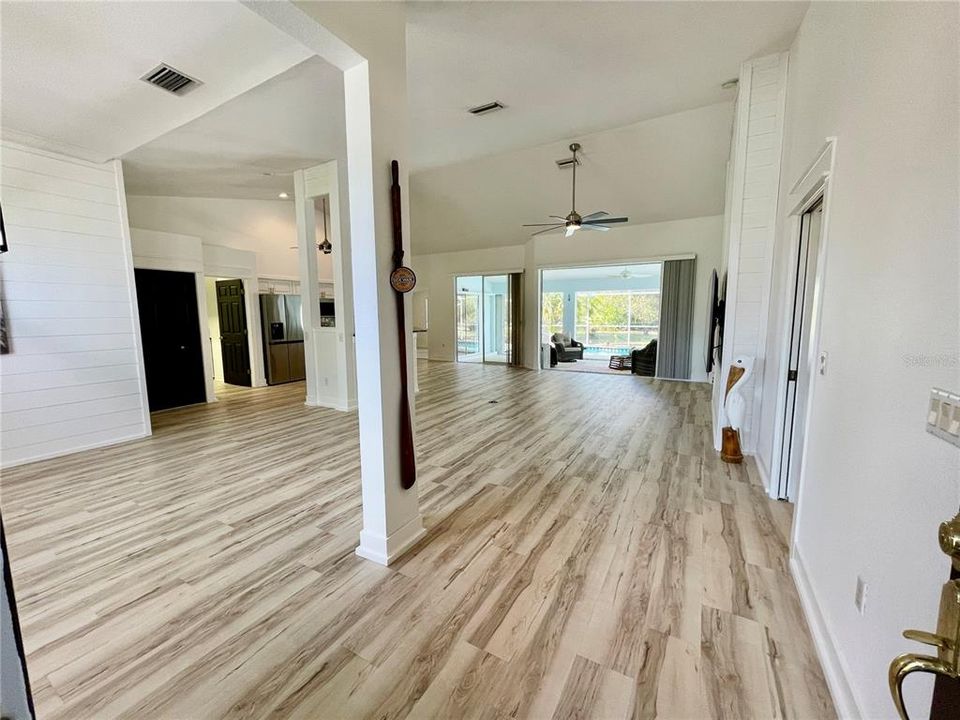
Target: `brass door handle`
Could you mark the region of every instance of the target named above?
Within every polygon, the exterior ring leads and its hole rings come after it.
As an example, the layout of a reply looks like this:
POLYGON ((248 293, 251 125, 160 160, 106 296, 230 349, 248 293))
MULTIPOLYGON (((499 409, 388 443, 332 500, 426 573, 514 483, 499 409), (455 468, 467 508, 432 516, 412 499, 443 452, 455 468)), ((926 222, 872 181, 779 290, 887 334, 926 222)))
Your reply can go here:
MULTIPOLYGON (((960 678, 957 667, 936 657, 910 653, 904 653, 894 659, 889 668, 888 679, 893 701, 902 720, 910 720, 904 704, 902 689, 902 685, 907 676, 915 672, 924 672, 956 679, 960 678)), ((945 649, 953 644, 946 638, 921 631, 908 631, 903 632, 905 637, 934 645, 942 649, 945 649), (936 642, 929 642, 916 636, 924 636, 936 642)))
MULTIPOLYGON (((936 656, 908 653, 901 654, 892 661, 888 674, 888 682, 895 706, 902 720, 909 720, 903 699, 902 686, 906 677, 915 672, 922 672, 960 680, 960 578, 945 583, 942 588, 936 633, 908 629, 903 634, 905 638, 937 648, 936 656)), ((960 513, 953 520, 943 523, 940 528, 939 537, 941 548, 951 559, 955 568, 960 569, 960 513)))

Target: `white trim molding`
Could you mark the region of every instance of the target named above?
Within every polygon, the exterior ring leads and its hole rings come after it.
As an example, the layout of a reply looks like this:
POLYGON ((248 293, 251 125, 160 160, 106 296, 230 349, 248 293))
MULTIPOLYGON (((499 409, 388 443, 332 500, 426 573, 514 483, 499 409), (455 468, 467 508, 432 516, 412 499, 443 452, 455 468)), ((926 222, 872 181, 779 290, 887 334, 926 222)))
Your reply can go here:
POLYGON ((367 529, 363 529, 360 534, 360 544, 355 551, 358 556, 385 566, 389 565, 424 537, 427 531, 422 522, 422 516, 418 515, 388 536, 378 535, 367 529))
POLYGON ((798 549, 794 544, 790 558, 790 569, 813 640, 838 716, 845 719, 856 719, 863 717, 849 678, 849 672, 834 642, 798 549))
MULTIPOLYGON (((797 247, 800 240, 801 218, 814 204, 822 199, 822 222, 815 271, 811 329, 809 352, 815 355, 818 351, 821 324, 819 320, 823 299, 830 220, 830 192, 836 152, 836 138, 829 136, 810 164, 794 184, 782 205, 788 209, 781 237, 786 249, 788 259, 787 278, 795 277, 797 270, 797 247)), ((779 340, 779 364, 771 459, 767 489, 770 497, 778 497, 783 471, 782 454, 784 419, 787 411, 786 402, 787 378, 790 356, 790 333, 786 330, 792 323, 792 303, 783 301, 781 327, 785 330, 779 340)), ((804 428, 804 438, 809 436, 809 416, 817 381, 817 373, 811 373, 804 417, 800 419, 804 428)), ((804 448, 798 476, 786 499, 797 502, 797 516, 800 512, 799 489, 802 482, 807 453, 804 448)), ((795 516, 794 528, 798 527, 795 516)))

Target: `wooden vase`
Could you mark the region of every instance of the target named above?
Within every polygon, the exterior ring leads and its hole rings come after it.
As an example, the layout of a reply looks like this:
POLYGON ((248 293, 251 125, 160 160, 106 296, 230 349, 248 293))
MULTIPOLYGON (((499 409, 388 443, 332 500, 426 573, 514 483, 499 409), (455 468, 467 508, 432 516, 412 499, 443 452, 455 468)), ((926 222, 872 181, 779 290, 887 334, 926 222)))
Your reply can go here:
POLYGON ((724 462, 736 464, 742 463, 743 459, 740 443, 739 432, 731 427, 727 426, 722 428, 722 444, 720 457, 724 462))

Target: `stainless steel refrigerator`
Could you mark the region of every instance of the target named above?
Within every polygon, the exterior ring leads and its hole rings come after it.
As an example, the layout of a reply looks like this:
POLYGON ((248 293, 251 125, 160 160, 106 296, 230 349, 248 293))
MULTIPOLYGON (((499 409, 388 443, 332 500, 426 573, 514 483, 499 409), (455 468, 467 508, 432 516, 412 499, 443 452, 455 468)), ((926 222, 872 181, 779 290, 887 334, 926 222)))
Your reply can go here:
POLYGON ((305 380, 304 340, 301 309, 301 299, 300 295, 260 294, 260 305, 266 376, 269 385, 305 380))

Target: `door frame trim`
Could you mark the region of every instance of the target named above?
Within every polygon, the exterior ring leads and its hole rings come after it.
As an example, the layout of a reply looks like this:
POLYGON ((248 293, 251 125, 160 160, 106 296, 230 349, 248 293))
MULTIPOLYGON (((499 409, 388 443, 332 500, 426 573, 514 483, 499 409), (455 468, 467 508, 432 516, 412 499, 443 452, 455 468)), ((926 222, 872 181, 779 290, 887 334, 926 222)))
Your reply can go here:
MULTIPOLYGON (((784 206, 788 208, 781 234, 788 259, 786 278, 794 277, 797 271, 798 249, 803 215, 818 202, 822 202, 822 220, 814 278, 809 341, 809 352, 813 355, 819 353, 821 328, 820 317, 824 293, 826 262, 829 239, 832 186, 836 151, 836 137, 828 137, 812 161, 792 187, 785 200, 784 206)), ((778 365, 776 410, 773 434, 773 446, 767 492, 772 498, 780 498, 779 488, 783 470, 782 461, 784 430, 787 410, 786 395, 789 364, 793 305, 784 292, 781 313, 781 332, 778 341, 780 353, 778 365)), ((791 551, 795 544, 798 513, 802 511, 801 492, 806 466, 811 412, 818 382, 818 374, 814 371, 811 375, 802 419, 794 417, 794 423, 802 422, 805 441, 801 453, 798 475, 786 499, 796 503, 791 538, 791 551)))

